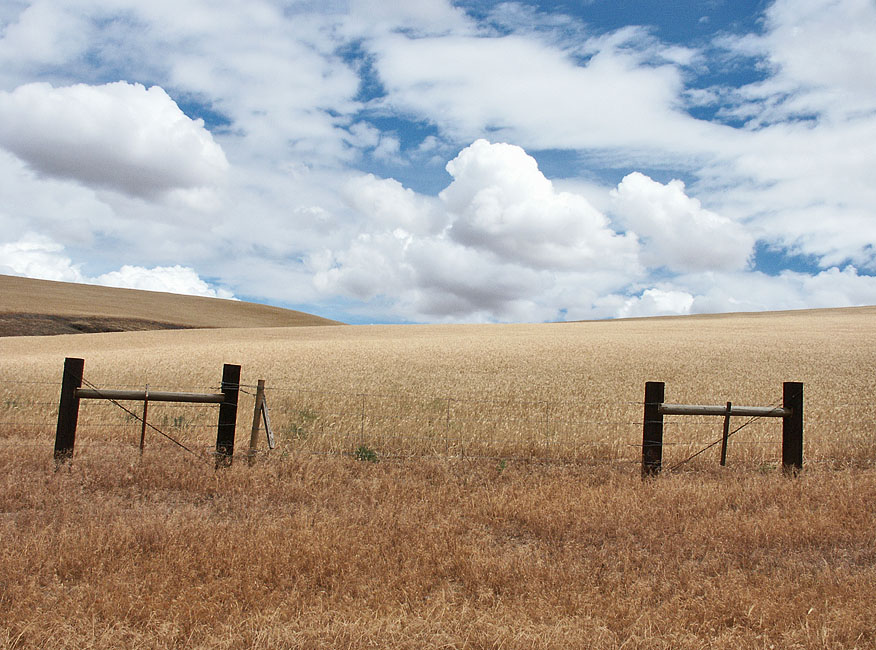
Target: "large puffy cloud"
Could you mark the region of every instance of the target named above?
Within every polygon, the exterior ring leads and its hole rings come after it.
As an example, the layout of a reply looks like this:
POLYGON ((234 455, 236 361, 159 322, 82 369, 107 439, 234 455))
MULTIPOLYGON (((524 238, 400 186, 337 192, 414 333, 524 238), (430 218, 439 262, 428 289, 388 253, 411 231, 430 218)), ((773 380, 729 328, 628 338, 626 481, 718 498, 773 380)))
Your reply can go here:
POLYGON ((609 226, 608 220, 581 196, 566 192, 557 192, 550 181, 539 171, 536 161, 520 147, 478 140, 459 154, 446 168, 455 180, 439 195, 455 218, 448 234, 453 240, 466 246, 492 252, 502 260, 544 269, 588 270, 598 268, 636 268, 637 243, 635 237, 617 235, 609 226))
POLYGON ((618 235, 605 216, 580 195, 557 191, 538 168, 536 161, 517 146, 476 140, 446 166, 454 181, 434 201, 417 196, 394 181, 365 176, 346 185, 350 202, 359 209, 367 209, 373 218, 362 226, 371 230, 361 233, 348 247, 311 256, 318 286, 326 292, 339 292, 355 299, 388 301, 401 315, 418 320, 549 320, 573 313, 589 313, 589 302, 602 291, 616 291, 641 274, 636 235, 618 235))
POLYGON ((653 268, 666 267, 677 272, 716 270, 735 270, 745 268, 753 252, 754 238, 739 224, 703 208, 699 200, 686 196, 683 182, 674 180, 664 185, 638 172, 626 176, 613 192, 614 210, 624 225, 638 234, 643 240, 642 262, 653 268))
POLYGON ((208 186, 218 182, 228 166, 224 153, 200 121, 188 118, 164 90, 156 86, 147 89, 141 85, 118 82, 99 86, 78 85, 56 88, 46 83, 25 84, 10 92, 0 92, 0 145, 11 151, 38 171, 48 175, 75 179, 87 185, 112 188, 138 196, 153 197, 172 189, 208 186))
POLYGON ((581 193, 557 191, 522 148, 480 140, 465 149, 446 166, 453 179, 437 201, 419 196, 394 181, 365 176, 349 182, 346 190, 349 202, 373 216, 350 246, 310 257, 319 290, 372 303, 400 318, 433 321, 528 321, 640 316, 864 304, 876 301, 876 278, 859 274, 854 267, 828 269, 816 276, 787 272, 774 276, 749 270, 755 237, 742 225, 703 207, 699 199, 688 196, 681 180, 662 184, 640 173, 628 174, 604 203, 617 223, 595 208, 581 193), (662 281, 648 280, 660 268, 662 281))

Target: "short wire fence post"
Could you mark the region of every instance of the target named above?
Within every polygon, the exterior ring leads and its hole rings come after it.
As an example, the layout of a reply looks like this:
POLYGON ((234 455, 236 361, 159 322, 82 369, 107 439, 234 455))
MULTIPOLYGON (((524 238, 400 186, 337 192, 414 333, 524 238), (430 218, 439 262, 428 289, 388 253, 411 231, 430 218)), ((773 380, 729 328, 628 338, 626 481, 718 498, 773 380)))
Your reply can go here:
POLYGON ((145 437, 146 433, 149 399, 149 385, 146 383, 145 390, 142 421, 141 429, 140 446, 139 448, 141 457, 143 455, 145 446, 145 437))
POLYGON ((451 403, 452 398, 448 397, 447 400, 445 418, 444 436, 445 440, 445 456, 449 456, 450 433, 451 403))
POLYGON ((663 415, 658 408, 664 402, 665 382, 646 382, 644 405, 643 440, 642 445, 642 477, 645 478, 656 475, 660 472, 662 464, 663 424, 663 415))
POLYGON ((240 379, 241 365, 224 364, 221 391, 224 396, 224 401, 220 404, 216 446, 216 468, 227 467, 232 464, 233 457, 240 379))
POLYGON ((365 430, 366 408, 366 393, 361 393, 362 400, 360 416, 360 447, 365 447, 365 430))
POLYGON ((66 358, 65 360, 59 406, 54 452, 55 461, 59 464, 72 458, 74 449, 79 407, 79 398, 76 391, 81 387, 84 367, 84 359, 76 358, 66 358))
POLYGON ((726 466, 727 447, 728 443, 732 406, 732 402, 728 401, 726 405, 726 412, 724 417, 721 453, 720 466, 726 466))

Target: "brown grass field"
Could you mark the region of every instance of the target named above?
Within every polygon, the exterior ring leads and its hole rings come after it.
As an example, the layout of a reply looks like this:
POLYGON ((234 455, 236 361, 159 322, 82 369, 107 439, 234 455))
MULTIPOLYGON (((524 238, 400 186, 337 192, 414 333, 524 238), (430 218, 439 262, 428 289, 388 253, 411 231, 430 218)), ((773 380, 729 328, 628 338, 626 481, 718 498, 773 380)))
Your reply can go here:
POLYGON ((4 275, 0 275, 0 336, 46 335, 165 329, 233 327, 281 327, 335 325, 339 323, 305 313, 252 303, 182 295, 40 280, 4 275))
POLYGON ((835 310, 541 325, 318 327, 133 332, 0 338, 0 648, 875 648, 876 595, 876 307, 835 310), (141 459, 138 420, 108 402, 82 402, 74 460, 55 472, 52 451, 61 370, 65 356, 83 357, 86 381, 103 388, 142 387, 171 390, 215 390, 225 362, 243 365, 235 463, 229 470, 214 470, 216 407, 150 404, 148 421, 195 452, 188 453, 151 430, 141 459), (687 463, 681 462, 721 436, 721 418, 667 418, 664 474, 644 483, 640 477, 642 401, 645 380, 665 380, 667 402, 771 406, 781 400, 782 381, 805 382, 805 471, 794 479, 780 472, 780 421, 734 418, 727 467, 719 467, 716 446, 687 463), (278 448, 268 453, 262 436, 254 465, 246 462, 255 382, 265 378, 278 448), (379 462, 357 460, 355 449, 372 450, 379 462))

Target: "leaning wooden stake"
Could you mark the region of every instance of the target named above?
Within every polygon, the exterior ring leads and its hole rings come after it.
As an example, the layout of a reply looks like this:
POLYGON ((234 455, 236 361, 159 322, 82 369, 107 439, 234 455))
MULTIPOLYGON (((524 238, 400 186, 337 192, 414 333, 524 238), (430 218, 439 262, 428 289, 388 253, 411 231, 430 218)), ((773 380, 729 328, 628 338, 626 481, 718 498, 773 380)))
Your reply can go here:
POLYGON ((257 383, 257 389, 254 408, 249 448, 249 463, 252 464, 254 462, 257 448, 257 440, 263 409, 265 385, 265 380, 259 379, 257 383))

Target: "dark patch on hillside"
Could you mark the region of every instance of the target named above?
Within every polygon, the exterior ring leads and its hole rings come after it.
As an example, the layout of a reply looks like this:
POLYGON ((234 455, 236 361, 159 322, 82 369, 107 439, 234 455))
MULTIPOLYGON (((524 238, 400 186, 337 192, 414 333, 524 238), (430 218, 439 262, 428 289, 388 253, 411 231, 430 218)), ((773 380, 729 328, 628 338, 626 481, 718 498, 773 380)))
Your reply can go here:
POLYGON ((39 336, 69 334, 180 329, 191 329, 186 326, 165 322, 141 319, 86 316, 61 316, 42 314, 20 313, 0 313, 0 337, 19 336, 39 336))

